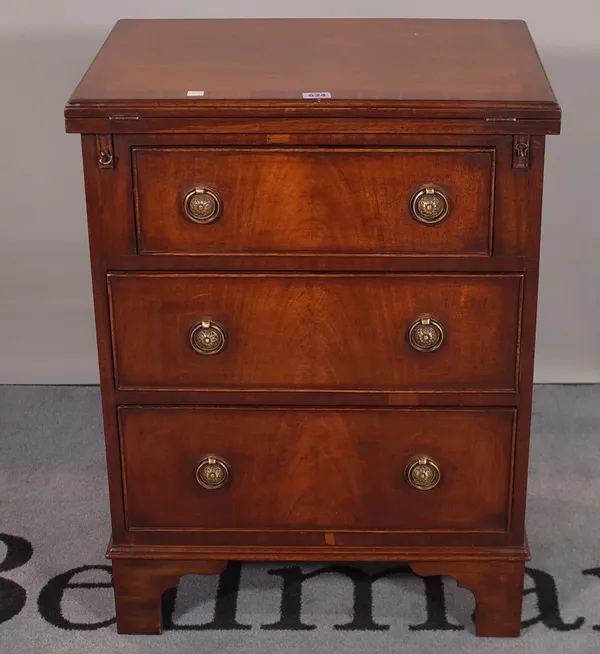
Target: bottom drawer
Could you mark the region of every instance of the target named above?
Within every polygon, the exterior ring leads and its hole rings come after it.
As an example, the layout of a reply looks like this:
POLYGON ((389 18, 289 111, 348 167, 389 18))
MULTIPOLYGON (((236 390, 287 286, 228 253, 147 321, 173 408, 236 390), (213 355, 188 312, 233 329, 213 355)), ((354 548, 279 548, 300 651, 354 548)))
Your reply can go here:
POLYGON ((128 530, 256 530, 439 532, 504 532, 508 530, 515 411, 511 409, 466 410, 408 409, 340 409, 152 407, 120 407, 119 415, 125 507, 128 530))

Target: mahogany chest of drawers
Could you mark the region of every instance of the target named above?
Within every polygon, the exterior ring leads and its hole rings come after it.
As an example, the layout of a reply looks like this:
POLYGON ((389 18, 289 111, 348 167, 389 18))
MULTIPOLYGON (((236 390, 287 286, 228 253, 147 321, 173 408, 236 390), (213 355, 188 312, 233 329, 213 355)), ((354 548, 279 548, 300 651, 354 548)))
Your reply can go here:
POLYGON ((67 131, 82 134, 83 153, 112 520, 110 544, 119 632, 156 633, 161 630, 160 595, 184 574, 220 573, 229 560, 344 560, 407 561, 419 575, 450 575, 475 595, 477 634, 507 636, 519 634, 524 565, 529 556, 524 527, 535 332, 541 203, 545 136, 560 132, 560 111, 524 22, 517 21, 365 20, 120 20, 66 106, 67 131))

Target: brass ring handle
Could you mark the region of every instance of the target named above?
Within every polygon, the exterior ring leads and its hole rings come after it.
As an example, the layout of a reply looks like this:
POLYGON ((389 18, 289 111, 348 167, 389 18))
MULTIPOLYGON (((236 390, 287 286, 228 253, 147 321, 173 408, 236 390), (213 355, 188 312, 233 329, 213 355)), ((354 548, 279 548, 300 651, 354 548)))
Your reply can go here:
POLYGON ((213 490, 223 487, 228 481, 230 477, 230 471, 229 467, 225 461, 213 455, 208 455, 200 462, 196 469, 195 474, 196 479, 199 485, 206 489, 213 490))
POLYGON ((441 472, 437 463, 432 459, 426 455, 422 455, 411 458, 405 467, 405 478, 409 485, 418 490, 430 490, 437 486, 441 479, 441 472))
POLYGON ((191 346, 197 352, 204 355, 213 355, 219 353, 225 348, 227 340, 226 334, 222 326, 217 323, 207 319, 203 319, 200 323, 196 324, 191 330, 189 336, 191 346))
POLYGON ((444 329, 440 323, 428 316, 422 316, 409 327, 407 336, 410 346, 414 349, 420 352, 432 352, 440 348, 444 341, 445 337, 445 333, 444 329))
POLYGON ((210 188, 198 186, 190 190, 183 198, 183 210, 186 217, 193 222, 200 224, 208 224, 213 222, 219 218, 222 210, 222 202, 218 193, 210 188))
POLYGON ((106 149, 102 149, 99 153, 98 158, 98 162, 101 166, 106 167, 111 167, 114 162, 114 157, 110 150, 106 149))
POLYGON ((431 225, 437 224, 445 218, 449 210, 449 203, 445 194, 438 188, 426 186, 422 188, 415 193, 411 199, 410 204, 410 209, 413 216, 416 220, 424 224, 431 225))

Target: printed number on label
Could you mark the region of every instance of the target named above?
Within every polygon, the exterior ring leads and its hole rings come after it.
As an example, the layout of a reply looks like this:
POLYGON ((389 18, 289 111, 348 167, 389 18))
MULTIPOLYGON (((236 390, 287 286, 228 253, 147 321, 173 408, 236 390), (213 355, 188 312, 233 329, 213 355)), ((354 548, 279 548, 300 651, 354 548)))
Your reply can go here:
POLYGON ((305 99, 330 99, 331 97, 331 93, 329 92, 303 92, 301 96, 305 99))

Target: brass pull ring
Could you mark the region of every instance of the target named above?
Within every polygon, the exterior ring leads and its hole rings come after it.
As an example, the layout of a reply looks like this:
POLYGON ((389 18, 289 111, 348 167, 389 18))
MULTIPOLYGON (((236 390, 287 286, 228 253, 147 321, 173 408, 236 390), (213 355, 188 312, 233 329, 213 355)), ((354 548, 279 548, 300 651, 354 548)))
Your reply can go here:
POLYGON ((210 490, 215 490, 224 486, 228 481, 230 477, 230 471, 229 467, 225 461, 213 455, 207 455, 200 463, 197 467, 195 473, 196 480, 201 487, 210 490))
POLYGON ((183 210, 186 217, 193 222, 200 224, 208 224, 213 222, 219 218, 222 210, 222 202, 218 193, 210 188, 198 186, 189 191, 183 198, 183 210))
POLYGON ((447 197, 440 189, 433 187, 423 187, 414 194, 410 202, 410 210, 415 220, 427 225, 433 225, 442 221, 448 213, 449 209, 449 203, 447 197))
POLYGON ((445 337, 444 329, 440 323, 428 316, 422 316, 409 327, 407 336, 410 346, 414 349, 420 352, 432 352, 440 348, 444 341, 445 337))
POLYGON ((111 167, 114 162, 114 157, 110 150, 106 149, 102 149, 99 153, 98 157, 98 161, 101 166, 106 167, 111 167))
POLYGON ((430 490, 437 486, 441 479, 441 472, 437 463, 432 459, 426 455, 422 455, 411 458, 405 467, 405 478, 409 485, 418 490, 430 490))
POLYGON ((222 326, 217 323, 207 319, 206 318, 192 328, 189 335, 190 343, 193 349, 197 352, 204 355, 213 355, 219 353, 225 348, 227 340, 226 334, 222 326))

